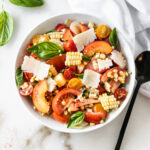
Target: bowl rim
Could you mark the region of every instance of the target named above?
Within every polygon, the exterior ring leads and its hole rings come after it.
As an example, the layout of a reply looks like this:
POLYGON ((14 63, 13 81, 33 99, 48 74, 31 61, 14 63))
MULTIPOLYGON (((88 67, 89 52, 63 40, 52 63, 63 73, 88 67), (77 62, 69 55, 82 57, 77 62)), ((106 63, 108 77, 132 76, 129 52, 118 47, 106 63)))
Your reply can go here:
MULTIPOLYGON (((122 108, 122 109, 117 110, 118 112, 115 116, 111 117, 108 121, 101 125, 101 124, 94 126, 90 126, 92 127, 82 130, 74 129, 68 130, 68 128, 67 127, 65 131, 64 129, 50 126, 46 123, 41 120, 41 119, 37 117, 26 107, 20 94, 19 94, 17 85, 15 86, 16 88, 17 94, 19 97, 23 106, 25 107, 25 109, 28 113, 42 124, 47 127, 56 131, 67 133, 84 133, 93 131, 101 128, 107 125, 111 122, 115 120, 123 111, 127 106, 130 100, 134 89, 135 81, 135 68, 134 57, 130 49, 130 58, 132 58, 132 60, 130 60, 130 62, 132 66, 132 77, 129 85, 132 86, 132 91, 128 93, 128 101, 126 101, 126 103, 122 108)), ((55 17, 58 17, 70 15, 81 15, 88 16, 96 18, 100 20, 102 18, 98 18, 98 16, 92 14, 86 13, 70 12, 72 13, 59 13, 55 15, 53 15, 49 17, 44 20, 40 21, 37 25, 33 27, 24 35, 23 40, 22 40, 20 45, 19 46, 15 60, 14 73, 14 80, 16 84, 15 77, 15 75, 17 63, 17 59, 21 50, 21 48, 24 43, 26 39, 33 30, 38 27, 42 24, 48 21, 48 20, 55 19, 55 17)), ((124 37, 123 38, 125 41, 124 37)), ((127 41, 126 42, 127 44, 127 41)))

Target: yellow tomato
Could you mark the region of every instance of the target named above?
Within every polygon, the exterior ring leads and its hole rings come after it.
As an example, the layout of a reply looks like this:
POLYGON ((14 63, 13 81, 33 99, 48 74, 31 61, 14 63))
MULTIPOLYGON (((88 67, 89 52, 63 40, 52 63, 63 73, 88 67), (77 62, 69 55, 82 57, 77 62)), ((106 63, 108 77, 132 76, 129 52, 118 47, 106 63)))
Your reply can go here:
POLYGON ((80 89, 82 86, 82 81, 78 78, 72 78, 68 83, 67 87, 69 88, 80 89))
POLYGON ((104 25, 99 25, 96 29, 96 34, 99 39, 106 38, 108 37, 111 31, 110 28, 104 25))
POLYGON ((32 39, 33 46, 34 45, 47 41, 51 40, 50 39, 49 36, 46 34, 42 35, 35 35, 32 39))
POLYGON ((96 103, 98 104, 94 104, 92 108, 92 111, 95 112, 100 112, 107 113, 102 106, 101 103, 96 103))

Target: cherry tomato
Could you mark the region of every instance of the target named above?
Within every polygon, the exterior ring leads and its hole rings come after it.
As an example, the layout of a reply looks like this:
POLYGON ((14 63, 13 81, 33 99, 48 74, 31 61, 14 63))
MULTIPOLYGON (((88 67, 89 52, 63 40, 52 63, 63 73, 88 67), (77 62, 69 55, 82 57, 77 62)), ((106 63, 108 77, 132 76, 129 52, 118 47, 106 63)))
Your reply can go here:
POLYGON ((33 87, 31 83, 29 82, 24 82, 24 83, 19 89, 20 94, 24 96, 26 96, 31 95, 33 91, 33 87))
POLYGON ((27 81, 31 81, 30 80, 33 76, 33 74, 28 72, 24 72, 25 77, 27 81))
POLYGON ((37 55, 32 53, 33 54, 29 55, 36 59, 38 59, 38 56, 37 55))
POLYGON ((115 95, 116 99, 121 101, 125 100, 125 99, 127 95, 127 90, 126 92, 125 88, 119 88, 115 91, 115 95))
POLYGON ((79 90, 74 89, 70 88, 66 88, 62 90, 58 93, 57 94, 54 98, 52 102, 52 107, 54 112, 59 115, 63 113, 66 108, 70 106, 69 105, 73 102, 74 98, 74 96, 80 95, 81 93, 81 91, 79 90), (62 104, 62 101, 65 101, 65 105, 62 104))
POLYGON ((57 113, 53 112, 52 115, 54 119, 62 123, 68 123, 69 121, 69 117, 71 116, 67 115, 58 115, 57 113))
POLYGON ((63 38, 61 38, 65 41, 73 40, 72 39, 74 34, 73 33, 70 29, 66 29, 63 35, 63 38))
POLYGON ((54 66, 58 72, 63 69, 65 68, 65 66, 66 54, 62 54, 61 56, 56 56, 48 60, 46 63, 54 66))
POLYGON ((63 29, 67 27, 63 24, 59 24, 55 27, 55 31, 56 30, 59 32, 63 29))
POLYGON ((100 86, 99 85, 97 89, 99 90, 99 94, 101 94, 107 91, 102 87, 100 86))
POLYGON ((73 40, 68 40, 70 41, 65 41, 64 44, 64 49, 68 52, 76 52, 77 50, 76 46, 73 40))
POLYGON ((31 48, 33 45, 32 44, 28 44, 27 47, 27 49, 31 48))
POLYGON ((65 79, 68 80, 72 79, 73 78, 77 76, 75 76, 76 68, 72 66, 69 67, 69 68, 65 70, 64 75, 65 79))

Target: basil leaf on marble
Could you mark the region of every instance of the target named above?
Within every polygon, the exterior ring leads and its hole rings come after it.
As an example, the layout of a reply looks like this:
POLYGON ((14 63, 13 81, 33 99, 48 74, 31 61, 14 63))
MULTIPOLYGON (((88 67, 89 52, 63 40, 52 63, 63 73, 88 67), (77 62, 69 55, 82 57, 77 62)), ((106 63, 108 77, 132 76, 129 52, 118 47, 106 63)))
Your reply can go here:
POLYGON ((0 46, 2 46, 8 43, 8 42, 11 38, 13 31, 13 19, 10 14, 3 10, 0 14, 0 46))
POLYGON ((13 4, 18 6, 27 7, 36 7, 41 6, 45 3, 44 2, 43 0, 8 0, 13 4))

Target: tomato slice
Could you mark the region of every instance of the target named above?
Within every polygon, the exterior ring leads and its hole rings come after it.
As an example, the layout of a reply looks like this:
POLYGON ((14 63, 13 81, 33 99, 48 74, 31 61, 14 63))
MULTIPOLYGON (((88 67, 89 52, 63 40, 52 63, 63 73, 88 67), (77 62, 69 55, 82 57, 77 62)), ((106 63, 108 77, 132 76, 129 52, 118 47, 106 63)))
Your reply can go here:
POLYGON ((74 66, 70 66, 69 68, 65 70, 64 75, 65 79, 68 80, 72 79, 73 78, 77 76, 75 76, 76 68, 74 66))
POLYGON ((36 59, 38 59, 38 56, 32 53, 33 54, 29 55, 36 59))
POLYGON ((76 46, 73 40, 71 39, 72 40, 66 41, 64 43, 64 49, 68 52, 76 52, 77 50, 76 46))
POLYGON ((125 88, 118 88, 115 92, 115 96, 117 100, 121 101, 125 100, 125 99, 127 95, 127 90, 126 92, 125 88))
POLYGON ((72 102, 74 98, 74 96, 80 95, 81 93, 81 91, 76 89, 68 88, 66 88, 62 90, 54 97, 52 104, 52 107, 54 112, 59 115, 63 113, 65 109, 69 107, 69 106, 72 102), (64 100, 66 104, 65 105, 65 106, 62 105, 62 101, 64 100))
POLYGON ((27 81, 31 81, 30 80, 33 76, 33 74, 28 72, 24 72, 25 77, 27 81))
POLYGON ((69 117, 71 116, 67 115, 58 115, 57 113, 53 112, 52 115, 54 119, 62 123, 68 123, 69 121, 69 117))
POLYGON ((32 47, 33 45, 32 44, 28 44, 27 47, 27 49, 32 47))
POLYGON ((97 89, 99 90, 99 94, 105 93, 106 91, 103 87, 99 86, 98 87, 97 89))
POLYGON ((65 66, 66 54, 62 54, 61 56, 56 56, 51 59, 49 59, 46 63, 54 66, 58 72, 63 69, 65 68, 65 66))
POLYGON ((24 96, 26 96, 31 95, 33 91, 33 87, 31 83, 29 82, 24 82, 24 83, 19 89, 19 93, 24 96))
POLYGON ((70 29, 66 29, 63 35, 63 38, 61 38, 65 41, 73 40, 72 39, 74 34, 73 33, 70 29))
POLYGON ((63 24, 59 24, 55 27, 55 31, 56 30, 59 32, 61 32, 62 28, 63 29, 67 27, 63 24))
POLYGON ((99 124, 102 118, 106 118, 107 114, 108 113, 100 112, 84 112, 85 116, 84 120, 89 123, 92 123, 99 124))

